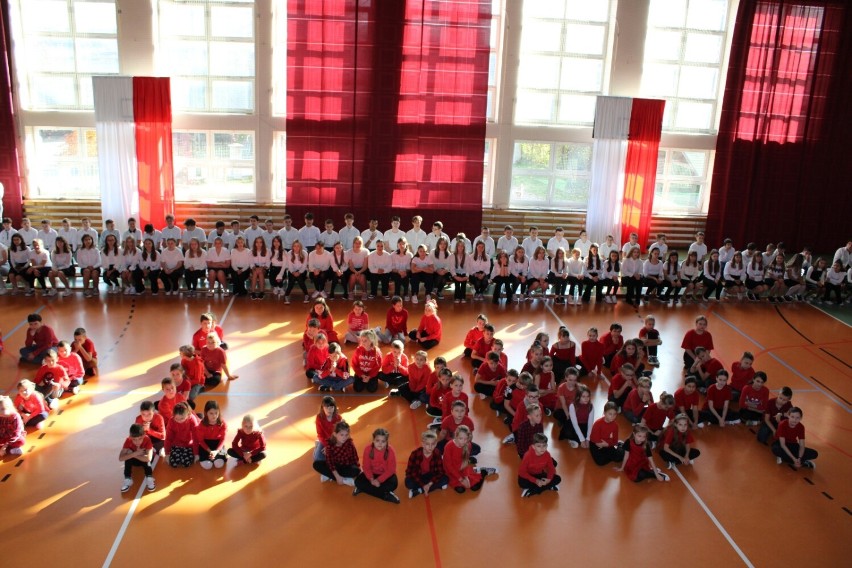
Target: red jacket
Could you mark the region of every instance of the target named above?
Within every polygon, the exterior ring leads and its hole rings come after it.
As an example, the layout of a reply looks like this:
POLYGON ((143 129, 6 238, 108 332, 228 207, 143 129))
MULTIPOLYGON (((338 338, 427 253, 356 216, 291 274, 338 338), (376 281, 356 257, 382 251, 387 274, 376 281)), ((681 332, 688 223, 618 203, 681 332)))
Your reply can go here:
POLYGON ((581 343, 581 356, 578 358, 587 371, 597 370, 600 371, 603 367, 603 358, 606 347, 599 341, 593 342, 588 340, 581 343))
POLYGON ((423 341, 432 340, 440 341, 442 336, 442 324, 440 318, 436 315, 424 315, 421 319, 418 329, 419 340, 423 341))
POLYGON ((187 447, 195 450, 197 445, 196 435, 196 431, 199 421, 195 414, 190 412, 184 421, 179 423, 173 418, 168 421, 165 445, 165 453, 170 454, 172 447, 187 447))
POLYGON ((164 395, 160 400, 157 407, 157 411, 162 415, 165 422, 168 423, 172 417, 174 407, 181 402, 186 402, 186 397, 178 391, 173 399, 168 398, 164 395))
POLYGON ((362 470, 364 474, 369 480, 376 479, 381 483, 387 480, 396 473, 396 459, 395 452, 392 446, 388 445, 385 451, 378 451, 370 444, 364 450, 362 457, 362 470))
POLYGON ((188 381, 191 386, 202 384, 203 385, 205 381, 204 366, 203 360, 201 359, 200 355, 197 355, 193 358, 181 357, 181 365, 184 369, 188 381))
POLYGON ((475 327, 468 331, 464 340, 464 347, 472 350, 476 347, 478 340, 483 337, 483 331, 475 327))
POLYGON ((224 341, 224 333, 222 327, 217 324, 210 331, 206 332, 199 328, 193 335, 192 340, 192 344, 197 353, 199 351, 207 345, 207 337, 211 332, 215 332, 219 336, 220 341, 224 341))
POLYGON ((320 371, 324 366, 328 358, 328 347, 321 348, 315 344, 309 348, 307 356, 306 369, 309 371, 320 371))
POLYGON ((205 424, 205 422, 201 422, 196 426, 195 435, 196 446, 202 446, 202 448, 214 452, 218 451, 224 447, 227 430, 226 422, 222 421, 221 424, 205 424), (206 443, 207 440, 216 441, 211 446, 206 443))
POLYGON ((349 372, 349 365, 347 357, 341 353, 335 364, 330 357, 326 359, 320 371, 320 377, 324 379, 331 377, 342 380, 349 372))
POLYGON ((50 412, 41 393, 34 391, 29 397, 25 398, 19 394, 14 398, 14 406, 25 421, 28 421, 31 416, 39 414, 43 412, 50 412))
POLYGON ((335 425, 342 420, 342 416, 338 413, 335 412, 330 421, 325 417, 324 412, 316 416, 315 422, 317 437, 323 447, 327 447, 334 432, 335 425))
POLYGON ((232 443, 232 449, 236 452, 241 455, 246 452, 250 452, 252 456, 264 451, 266 447, 265 439, 262 431, 254 431, 247 435, 241 427, 237 432, 232 443))

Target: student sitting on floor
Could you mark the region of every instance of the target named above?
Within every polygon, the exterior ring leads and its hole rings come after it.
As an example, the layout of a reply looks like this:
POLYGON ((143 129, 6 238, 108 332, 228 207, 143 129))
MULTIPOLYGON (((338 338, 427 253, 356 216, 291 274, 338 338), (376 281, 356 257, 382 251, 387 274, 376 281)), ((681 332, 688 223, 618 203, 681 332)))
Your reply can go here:
POLYGON ((561 482, 561 478, 556 473, 553 459, 547 449, 548 438, 542 433, 536 433, 533 437, 532 444, 523 457, 519 470, 518 483, 522 490, 522 497, 528 497, 539 494, 545 491, 558 491, 558 486, 561 482))
POLYGON ((805 446, 805 429, 801 421, 803 413, 799 407, 793 407, 788 412, 787 419, 780 422, 775 434, 775 440, 772 445, 772 450, 778 464, 787 463, 797 469, 801 467, 815 469, 814 460, 819 456, 817 451, 805 446))
POLYGON ((153 446, 151 440, 146 434, 142 425, 134 423, 130 426, 129 435, 126 439, 119 454, 119 461, 124 462, 124 479, 121 489, 122 494, 127 492, 132 485, 132 467, 142 467, 145 475, 145 484, 148 491, 155 491, 155 484, 151 462, 153 455, 153 446))
POLYGON ((389 432, 381 427, 373 431, 371 444, 365 448, 362 458, 363 470, 355 479, 355 486, 353 490, 353 496, 364 493, 392 503, 399 504, 401 500, 394 492, 398 486, 398 479, 395 472, 396 468, 396 458, 394 449, 389 444, 389 432))
POLYGON ((21 416, 16 410, 12 399, 6 396, 0 396, 0 458, 10 455, 21 455, 23 452, 22 448, 25 442, 26 436, 26 432, 23 420, 21 416))
POLYGON ((241 427, 237 432, 233 440, 231 448, 226 452, 230 457, 234 458, 235 465, 257 463, 266 457, 265 451, 266 445, 263 432, 255 418, 250 414, 243 417, 241 427))
POLYGON ((458 493, 463 493, 468 489, 475 492, 481 489, 487 476, 497 474, 497 468, 475 467, 470 462, 471 453, 470 432, 466 426, 459 426, 451 443, 447 444, 443 457, 444 469, 448 477, 449 485, 458 493))
POLYGON ((348 485, 354 487, 356 478, 361 472, 357 451, 351 438, 350 426, 343 420, 335 424, 334 433, 326 446, 325 460, 317 460, 313 461, 313 467, 320 475, 320 482, 335 480, 338 485, 348 485))
POLYGON ((140 405, 140 413, 136 418, 135 422, 143 426, 145 435, 149 436, 155 452, 160 455, 164 455, 164 446, 166 434, 166 425, 162 415, 155 412, 154 403, 150 401, 143 401, 140 405))
POLYGON ((646 427, 640 424, 634 424, 632 434, 624 443, 624 457, 621 465, 615 471, 624 471, 630 481, 639 482, 649 479, 655 479, 659 481, 669 481, 669 477, 654 465, 650 444, 647 438, 648 431, 646 427))
POLYGON ((763 417, 763 421, 758 431, 757 436, 758 443, 767 444, 771 438, 774 438, 778 426, 780 422, 787 418, 789 412, 792 408, 791 400, 793 395, 791 387, 785 386, 781 390, 777 397, 770 399, 767 404, 767 409, 763 417))
POLYGON ((621 463, 623 458, 624 452, 622 445, 618 437, 618 427, 616 420, 618 412, 616 404, 610 401, 605 404, 603 417, 595 421, 589 439, 590 452, 595 463, 600 467, 610 462, 621 463))
POLYGON ((659 452, 662 459, 667 463, 668 469, 672 469, 676 465, 693 465, 694 461, 700 455, 700 451, 692 447, 695 442, 693 437, 689 430, 689 420, 686 414, 678 414, 669 425, 662 438, 662 444, 659 452))
POLYGON ((421 433, 421 447, 414 450, 409 456, 405 476, 405 485, 409 490, 410 499, 422 494, 429 495, 432 491, 446 489, 448 482, 448 478, 444 472, 443 461, 440 453, 436 451, 437 436, 431 429, 421 433))
POLYGON ((172 417, 167 424, 165 447, 164 446, 165 456, 170 466, 174 468, 181 467, 188 468, 192 466, 195 460, 194 449, 197 445, 196 432, 199 421, 196 415, 191 412, 186 402, 181 402, 174 406, 172 417))

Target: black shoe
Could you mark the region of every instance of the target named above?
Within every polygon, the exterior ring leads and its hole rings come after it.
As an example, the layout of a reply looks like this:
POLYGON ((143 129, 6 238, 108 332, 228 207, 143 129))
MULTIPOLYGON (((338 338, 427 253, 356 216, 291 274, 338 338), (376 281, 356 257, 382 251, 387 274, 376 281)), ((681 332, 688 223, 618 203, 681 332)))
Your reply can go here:
POLYGON ((460 494, 462 494, 466 491, 465 487, 461 486, 459 486, 455 488, 455 491, 460 494))
POLYGON ((383 500, 396 504, 400 504, 400 500, 398 496, 393 492, 392 491, 387 493, 383 496, 383 500))
POLYGON ((357 486, 353 488, 352 495, 355 496, 356 496, 361 493, 361 491, 357 486))

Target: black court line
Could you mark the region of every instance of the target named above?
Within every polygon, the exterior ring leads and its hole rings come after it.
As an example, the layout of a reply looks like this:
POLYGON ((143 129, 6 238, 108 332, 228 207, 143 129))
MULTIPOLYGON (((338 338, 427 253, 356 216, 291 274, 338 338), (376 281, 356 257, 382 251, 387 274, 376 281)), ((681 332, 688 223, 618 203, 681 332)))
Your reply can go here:
POLYGON ((62 409, 57 412, 57 416, 61 415, 64 411, 64 409, 62 409))
MULTIPOLYGON (((852 515, 852 510, 846 507, 842 507, 842 510, 846 512, 847 514, 852 515)), ((2 480, 5 481, 5 480, 6 479, 2 480)))
MULTIPOLYGON (((810 478, 804 477, 803 480, 811 485, 815 485, 813 481, 810 478)), ((795 469, 794 467, 793 469, 795 469)))
POLYGON ((843 401, 847 405, 852 405, 849 400, 848 400, 826 385, 814 377, 810 376, 811 379, 843 401))
POLYGON ((8 473, 0 480, 0 482, 5 482, 10 478, 12 474, 8 473))
POLYGON ((39 435, 38 439, 43 439, 46 434, 46 432, 45 434, 44 432, 39 435))
POLYGON ((54 426, 55 422, 55 421, 56 420, 52 421, 48 424, 48 427, 50 427, 54 426))
MULTIPOLYGON (((778 306, 776 304, 775 310, 785 323, 794 331, 811 344, 812 344, 813 346, 814 342, 806 336, 794 326, 792 324, 783 314, 778 306)), ((852 369, 852 365, 834 355, 824 348, 819 348, 820 351, 831 357, 842 364, 848 368, 852 369)))
POLYGON ((20 459, 15 465, 16 468, 20 466, 24 461, 24 459, 20 459))
POLYGON ((827 498, 830 500, 834 500, 834 498, 826 492, 824 491, 821 493, 827 498))

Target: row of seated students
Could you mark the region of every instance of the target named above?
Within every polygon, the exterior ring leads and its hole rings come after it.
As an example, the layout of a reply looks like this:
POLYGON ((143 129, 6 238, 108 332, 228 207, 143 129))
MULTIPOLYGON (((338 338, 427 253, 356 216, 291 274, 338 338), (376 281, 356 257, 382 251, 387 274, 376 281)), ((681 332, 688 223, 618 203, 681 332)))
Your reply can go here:
POLYGON ((323 233, 313 223, 313 214, 307 214, 302 229, 292 228, 292 220, 286 215, 284 228, 276 230, 271 219, 262 228, 256 215, 243 233, 235 220, 229 233, 221 221, 208 236, 189 218, 182 232, 170 215, 162 231, 135 228, 135 218, 128 219, 129 230, 119 233, 110 220, 100 237, 87 221, 79 232, 64 218, 61 231, 54 231, 45 219, 39 232, 28 224, 16 232, 7 218, 0 236, 0 263, 8 273, 14 294, 22 284, 26 294, 33 294, 36 280, 51 295, 56 294, 58 280, 64 285, 63 295, 70 294, 69 280, 80 270, 85 295, 96 296, 100 277, 110 293, 144 294, 147 280, 152 294, 158 294, 161 284, 166 295, 181 294, 181 279, 190 297, 206 284, 209 295, 216 289, 261 300, 267 290, 289 302, 292 290, 298 285, 308 302, 307 280, 313 282, 314 294, 334 298, 338 284, 345 299, 358 288, 372 299, 381 293, 387 300, 391 284, 395 294, 417 303, 421 285, 428 300, 434 290, 441 299, 445 286, 453 285, 455 302, 467 302, 467 286, 472 287, 472 300, 483 300, 488 288, 493 285, 492 301, 532 298, 536 291, 543 297, 549 289, 556 303, 589 303, 593 291, 597 302, 615 303, 618 290, 623 286, 628 304, 652 299, 675 303, 690 299, 745 299, 777 302, 805 300, 829 301, 831 294, 839 305, 852 280, 852 242, 837 250, 830 267, 826 259, 813 259, 808 246, 787 260, 783 243, 769 244, 761 254, 754 242, 739 252, 728 238, 719 249, 708 250, 700 231, 683 261, 669 248, 663 233, 651 245, 645 261, 635 232, 621 248, 610 234, 601 245, 589 241, 584 230, 571 248, 560 227, 544 246, 535 226, 520 244, 509 225, 495 245, 486 226, 472 243, 462 232, 451 240, 438 220, 429 234, 419 228, 423 220, 415 215, 410 231, 399 230, 399 217, 394 217, 392 229, 382 233, 371 219, 370 228, 360 233, 353 225, 354 216, 346 215, 346 226, 338 233, 329 219, 323 233))

